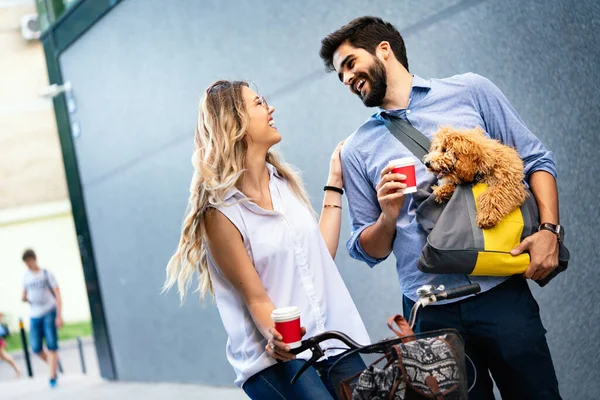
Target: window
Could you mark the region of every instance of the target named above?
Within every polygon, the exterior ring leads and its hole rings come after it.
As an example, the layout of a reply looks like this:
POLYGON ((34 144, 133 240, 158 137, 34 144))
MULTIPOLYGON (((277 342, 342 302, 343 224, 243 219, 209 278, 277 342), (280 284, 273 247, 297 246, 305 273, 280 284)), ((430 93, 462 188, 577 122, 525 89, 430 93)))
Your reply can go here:
POLYGON ((39 19, 40 28, 42 32, 46 31, 52 24, 59 19, 62 14, 79 0, 35 0, 39 19))

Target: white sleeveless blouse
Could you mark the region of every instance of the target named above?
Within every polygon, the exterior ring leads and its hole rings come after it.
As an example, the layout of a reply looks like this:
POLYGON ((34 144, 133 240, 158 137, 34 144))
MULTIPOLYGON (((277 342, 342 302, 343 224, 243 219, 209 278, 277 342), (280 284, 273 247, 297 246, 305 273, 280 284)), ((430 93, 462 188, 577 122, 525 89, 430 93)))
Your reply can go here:
MULTIPOLYGON (((364 325, 321 235, 316 221, 310 210, 302 203, 273 166, 267 163, 270 176, 270 189, 274 211, 268 211, 251 202, 238 189, 232 188, 226 196, 226 203, 218 209, 240 230, 247 251, 270 298, 276 307, 298 306, 301 311, 301 323, 307 330, 306 338, 331 330, 341 331, 362 344, 368 344, 370 340, 364 325)), ((209 268, 217 305, 225 328, 229 336, 226 348, 227 358, 237 374, 236 385, 241 387, 249 377, 276 363, 265 350, 267 342, 258 329, 247 309, 242 297, 222 274, 209 252, 208 256, 209 268)), ((324 342, 323 347, 344 347, 340 341, 324 342)), ((297 355, 302 359, 310 358, 310 350, 297 355)), ((329 350, 327 356, 339 354, 341 350, 329 350)))

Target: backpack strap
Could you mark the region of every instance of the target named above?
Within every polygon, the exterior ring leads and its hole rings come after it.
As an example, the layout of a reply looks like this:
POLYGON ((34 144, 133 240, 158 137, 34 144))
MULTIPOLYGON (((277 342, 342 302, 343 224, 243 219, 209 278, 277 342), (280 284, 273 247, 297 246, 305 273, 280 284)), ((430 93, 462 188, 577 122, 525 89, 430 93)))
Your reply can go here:
POLYGON ((426 136, 407 121, 403 119, 386 114, 381 114, 384 123, 391 134, 398 140, 421 161, 426 154, 428 154, 431 142, 426 136))
POLYGON ((51 285, 49 281, 48 271, 45 269, 43 269, 44 276, 45 280, 45 283, 51 294, 55 299, 56 297, 56 296, 51 285))

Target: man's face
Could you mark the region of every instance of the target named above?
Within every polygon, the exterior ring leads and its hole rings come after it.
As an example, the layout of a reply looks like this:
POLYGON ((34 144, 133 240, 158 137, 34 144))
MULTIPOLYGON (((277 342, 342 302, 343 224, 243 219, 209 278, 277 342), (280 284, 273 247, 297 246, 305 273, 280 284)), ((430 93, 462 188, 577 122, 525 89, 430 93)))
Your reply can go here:
POLYGON ((30 270, 35 268, 37 265, 36 259, 31 257, 24 259, 24 262, 26 265, 30 270))
POLYGON ((370 107, 380 106, 383 102, 387 89, 387 76, 385 66, 382 61, 364 49, 357 48, 346 42, 339 46, 334 54, 333 61, 334 66, 339 78, 344 84, 348 86, 351 92, 359 96, 365 106, 370 107))

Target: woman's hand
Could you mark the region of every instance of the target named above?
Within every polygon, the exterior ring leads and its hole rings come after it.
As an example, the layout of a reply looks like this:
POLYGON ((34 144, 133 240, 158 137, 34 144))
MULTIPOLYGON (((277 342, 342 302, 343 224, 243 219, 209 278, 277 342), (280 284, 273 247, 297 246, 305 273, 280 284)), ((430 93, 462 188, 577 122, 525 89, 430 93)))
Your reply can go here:
POLYGON ((327 183, 328 186, 334 186, 342 189, 343 184, 342 171, 341 161, 340 157, 341 149, 345 141, 341 141, 336 147, 331 157, 330 164, 329 177, 327 183))
MULTIPOLYGON (((268 354, 273 358, 277 360, 286 361, 292 360, 296 358, 296 355, 289 352, 291 347, 282 341, 283 338, 279 332, 272 327, 268 329, 272 336, 269 340, 265 348, 268 354)), ((306 328, 301 326, 301 336, 304 336, 306 333, 306 328)))

